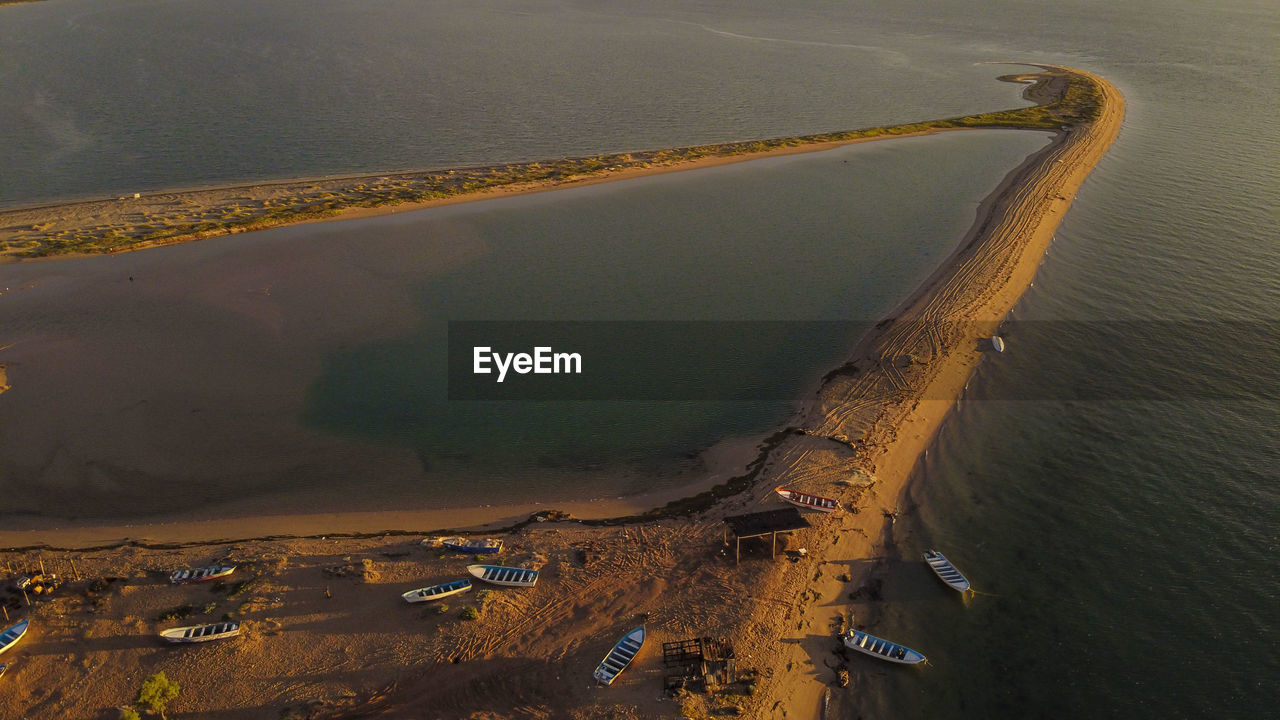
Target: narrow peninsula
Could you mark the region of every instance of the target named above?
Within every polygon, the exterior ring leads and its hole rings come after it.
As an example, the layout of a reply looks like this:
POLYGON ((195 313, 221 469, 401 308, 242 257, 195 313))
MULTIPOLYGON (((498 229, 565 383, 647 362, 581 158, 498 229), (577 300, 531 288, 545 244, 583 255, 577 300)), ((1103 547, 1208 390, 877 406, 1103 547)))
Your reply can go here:
POLYGON ((711 164, 749 160, 770 154, 816 151, 848 143, 966 128, 1010 128, 1060 131, 1091 120, 1098 103, 1096 85, 1081 74, 1047 66, 1042 73, 1002 76, 1001 80, 1030 83, 1026 96, 1040 103, 1029 107, 946 119, 821 134, 478 167, 253 184, 182 191, 129 194, 121 197, 0 210, 0 260, 121 252, 291 224, 421 208, 439 204, 479 199, 498 193, 538 192, 568 185, 621 179, 639 174, 691 169, 711 164))
POLYGON ((8 254, 23 257, 117 251, 364 210, 542 188, 870 139, 971 127, 1028 128, 1053 131, 1055 139, 1012 171, 979 208, 973 226, 947 262, 859 343, 848 362, 830 373, 789 424, 765 442, 744 474, 704 494, 624 518, 593 517, 562 506, 485 534, 503 539, 501 564, 540 570, 536 587, 471 593, 424 610, 399 601, 403 590, 466 577, 467 558, 417 542, 443 524, 394 514, 347 523, 339 515, 309 520, 271 518, 268 538, 262 524, 98 529, 0 534, 11 567, 59 573, 71 587, 34 602, 22 666, 5 678, 2 698, 29 718, 98 717, 135 696, 139 679, 163 671, 183 688, 170 710, 188 717, 405 718, 429 707, 437 718, 855 717, 860 713, 858 687, 883 680, 878 669, 842 654, 836 635, 851 622, 874 633, 884 603, 879 590, 899 572, 894 523, 914 468, 982 358, 981 344, 1025 291, 1073 196, 1119 133, 1125 103, 1111 83, 1080 70, 1043 65, 1043 71, 1004 78, 1028 84, 1034 107, 962 118, 826 135, 451 171, 234 188, 12 211, 0 214, 8 254), (725 518, 779 507, 772 490, 781 485, 839 501, 839 512, 812 514, 771 559, 769 542, 743 542, 741 563, 725 539, 725 518), (725 637, 736 647, 737 676, 707 691, 664 693, 663 642, 725 637), (240 623, 238 639, 197 653, 163 653, 153 637, 163 627, 232 621, 240 623), (591 686, 592 671, 623 633, 643 622, 649 639, 621 678, 603 691, 591 686), (236 576, 196 593, 169 584, 166 569, 237 564, 236 576))

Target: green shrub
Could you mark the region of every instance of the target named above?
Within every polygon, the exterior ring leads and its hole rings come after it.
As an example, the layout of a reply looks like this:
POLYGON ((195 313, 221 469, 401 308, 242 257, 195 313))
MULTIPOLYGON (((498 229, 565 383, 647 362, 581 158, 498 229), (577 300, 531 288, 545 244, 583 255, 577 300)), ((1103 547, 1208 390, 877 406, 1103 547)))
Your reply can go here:
POLYGON ((183 619, 191 615, 195 610, 194 606, 190 604, 184 604, 170 609, 163 612, 157 616, 157 621, 165 621, 183 619))
POLYGON ((180 685, 176 682, 169 680, 162 671, 146 679, 139 690, 135 705, 152 714, 157 714, 164 720, 166 705, 180 694, 180 685))

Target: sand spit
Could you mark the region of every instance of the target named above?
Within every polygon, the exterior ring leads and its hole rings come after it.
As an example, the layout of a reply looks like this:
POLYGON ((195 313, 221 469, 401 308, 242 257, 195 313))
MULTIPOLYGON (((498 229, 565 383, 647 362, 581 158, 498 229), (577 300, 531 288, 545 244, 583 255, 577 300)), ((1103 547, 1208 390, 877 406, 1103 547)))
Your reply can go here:
POLYGON ((112 707, 130 701, 143 677, 161 670, 184 687, 169 716, 212 718, 642 718, 738 715, 760 718, 802 718, 855 716, 858 685, 874 681, 875 660, 839 656, 833 636, 851 610, 873 632, 879 585, 888 571, 879 561, 893 545, 893 513, 913 468, 983 355, 982 341, 1025 290, 1073 195, 1119 132, 1124 102, 1113 86, 1098 77, 1066 68, 1045 68, 1058 79, 1087 79, 1096 91, 1097 117, 1061 131, 1054 142, 1014 171, 980 207, 975 226, 951 259, 858 346, 849 363, 832 373, 793 424, 766 444, 746 488, 698 514, 600 528, 555 518, 508 531, 501 563, 539 567, 543 574, 536 588, 464 594, 444 612, 403 603, 397 595, 409 589, 462 577, 469 559, 419 545, 416 537, 306 538, 152 548, 131 545, 88 551, 12 551, 1 558, 16 575, 39 570, 39 562, 70 581, 28 610, 20 593, 7 595, 9 616, 33 619, 29 637, 2 659, 13 664, 0 686, 2 714, 29 718, 116 717, 112 707), (746 544, 740 566, 722 544, 723 516, 779 507, 770 490, 780 483, 839 499, 848 511, 809 517, 814 526, 791 537, 790 548, 808 550, 770 560, 768 545, 746 544), (661 642, 704 636, 733 638, 740 667, 756 671, 717 695, 662 694, 661 642), (632 667, 609 689, 593 688, 590 672, 621 634, 643 620, 651 636, 632 667), (243 638, 203 647, 164 647, 154 635, 161 628, 218 620, 226 615, 245 622, 243 638), (225 560, 242 563, 231 580, 209 586, 169 586, 167 571, 225 560), (842 690, 835 681, 839 670, 851 670, 856 681, 842 690), (463 619, 466 607, 475 607, 478 620, 463 619))
POLYGON ((0 210, 0 262, 124 252, 286 225, 386 214, 512 194, 521 194, 736 162, 774 155, 818 151, 856 142, 968 128, 1036 128, 1056 130, 1079 119, 1091 105, 1086 86, 1071 86, 1067 79, 1014 74, 999 79, 1012 82, 1040 80, 1025 93, 1037 106, 901 125, 866 128, 838 132, 488 166, 296 180, 163 192, 131 193, 117 197, 0 210))

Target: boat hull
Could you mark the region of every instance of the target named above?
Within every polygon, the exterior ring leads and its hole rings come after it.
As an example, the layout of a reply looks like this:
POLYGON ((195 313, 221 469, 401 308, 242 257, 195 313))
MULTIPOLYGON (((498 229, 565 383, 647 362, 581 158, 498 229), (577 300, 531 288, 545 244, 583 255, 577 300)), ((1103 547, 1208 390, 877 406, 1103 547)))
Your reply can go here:
POLYGON ((625 670, 639 653, 645 641, 646 633, 644 626, 640 626, 630 631, 619 640, 601 662, 592 675, 598 683, 608 686, 625 670))
POLYGON ((971 584, 945 556, 931 549, 923 554, 924 559, 940 580, 956 591, 963 594, 971 590, 971 584))
POLYGON ((240 635, 241 627, 239 623, 217 623, 212 625, 190 626, 161 631, 160 636, 168 642, 176 644, 187 644, 207 642, 231 638, 240 635))
POLYGON ((476 578, 491 584, 510 587, 533 587, 537 582, 539 575, 539 571, 523 568, 514 568, 502 566, 482 565, 470 565, 467 569, 476 578))
POLYGON ((470 581, 461 581, 466 584, 450 583, 412 590, 402 594, 402 598, 407 602, 411 603, 430 602, 461 594, 470 591, 473 587, 470 581), (443 588, 436 592, 430 592, 438 588, 443 588))
POLYGON ((228 576, 235 572, 236 566, 213 566, 209 567, 177 571, 169 577, 172 584, 183 584, 210 581, 228 576))
POLYGON ((842 637, 843 644, 849 648, 881 660, 894 663, 911 665, 921 663, 927 659, 923 654, 909 648, 857 630, 849 630, 842 637))
POLYGON ((779 487, 775 489, 775 493, 786 502, 801 508, 826 513, 831 513, 839 509, 839 502, 833 499, 804 493, 786 488, 779 487))
POLYGON ((458 544, 448 543, 444 543, 443 546, 449 549, 461 552, 479 555, 486 554, 496 554, 501 551, 501 544, 493 545, 458 544))
POLYGON ((26 634, 29 628, 30 620, 23 620, 11 626, 0 633, 0 653, 7 651, 17 644, 26 634))

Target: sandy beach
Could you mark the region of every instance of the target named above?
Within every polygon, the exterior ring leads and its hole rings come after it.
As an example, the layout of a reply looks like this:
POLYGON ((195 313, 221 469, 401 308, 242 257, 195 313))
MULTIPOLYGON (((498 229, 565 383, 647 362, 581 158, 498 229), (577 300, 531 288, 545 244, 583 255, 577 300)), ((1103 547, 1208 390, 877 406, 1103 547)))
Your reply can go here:
MULTIPOLYGON (((538 567, 543 575, 536 588, 464 595, 444 612, 404 604, 396 594, 462 576, 468 558, 420 545, 418 532, 442 526, 418 514, 269 518, 273 539, 251 539, 248 526, 183 524, 135 529, 83 527, 53 536, 36 531, 0 534, 4 558, 14 575, 53 571, 68 581, 51 597, 27 601, 14 591, 4 596, 10 618, 32 617, 32 632, 3 659, 13 664, 0 687, 0 709, 28 718, 115 717, 113 707, 129 702, 143 678, 159 669, 183 685, 169 716, 213 718, 505 717, 632 718, 731 715, 766 718, 855 717, 858 688, 883 668, 840 653, 835 634, 849 619, 874 632, 878 584, 892 568, 881 561, 893 552, 895 513, 916 465, 990 345, 987 340, 1028 286, 1074 194, 1120 132, 1125 104, 1113 85, 1079 70, 1053 69, 1088 78, 1099 93, 1097 118, 1062 130, 1050 146, 1026 160, 979 207, 974 225, 951 258, 865 338, 791 423, 745 457, 741 490, 705 511, 602 526, 575 520, 631 514, 676 498, 627 499, 618 507, 556 507, 567 515, 491 531, 505 539, 502 564, 538 567), (806 516, 813 525, 785 542, 806 552, 771 559, 768 544, 744 543, 741 565, 723 543, 723 517, 779 507, 771 491, 780 484, 840 499, 844 512, 806 516), (734 638, 744 680, 714 695, 662 693, 661 643, 701 636, 734 638), (590 672, 622 633, 643 621, 651 636, 623 678, 606 690, 593 687, 590 672), (244 620, 243 638, 194 648, 166 648, 154 635, 161 628, 227 618, 244 620), (170 586, 168 570, 223 561, 241 565, 230 581, 208 586, 170 586), (847 688, 835 681, 842 668, 853 674, 847 688), (460 616, 470 606, 480 619, 460 616)), ((507 522, 545 508, 528 507, 454 516, 449 525, 507 522)), ((574 182, 596 182, 630 173, 662 172, 747 158, 734 157, 631 170, 574 182)))

